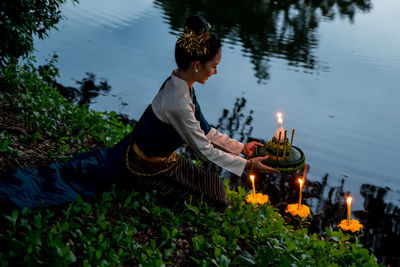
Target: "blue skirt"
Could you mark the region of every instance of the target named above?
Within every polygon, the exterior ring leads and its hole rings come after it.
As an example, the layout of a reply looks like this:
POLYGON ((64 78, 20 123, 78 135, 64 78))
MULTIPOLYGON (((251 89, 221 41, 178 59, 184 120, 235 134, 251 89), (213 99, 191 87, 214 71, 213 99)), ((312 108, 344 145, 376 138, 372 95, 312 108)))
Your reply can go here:
POLYGON ((7 209, 21 208, 25 207, 34 208, 39 206, 43 203, 44 207, 58 205, 68 202, 75 201, 79 195, 86 199, 91 199, 97 193, 109 189, 111 185, 121 179, 125 169, 125 153, 127 148, 132 142, 133 131, 121 141, 113 147, 98 149, 77 155, 65 163, 54 163, 50 165, 37 168, 20 168, 10 169, 4 172, 0 173, 0 207, 7 209))

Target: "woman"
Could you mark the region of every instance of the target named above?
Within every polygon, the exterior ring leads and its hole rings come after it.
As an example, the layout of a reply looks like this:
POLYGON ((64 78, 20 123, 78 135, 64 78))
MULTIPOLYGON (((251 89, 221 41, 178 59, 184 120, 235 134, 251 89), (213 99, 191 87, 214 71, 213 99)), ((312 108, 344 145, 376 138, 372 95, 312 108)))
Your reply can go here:
POLYGON ((210 127, 201 111, 192 85, 196 82, 203 84, 213 75, 217 74, 217 66, 221 59, 221 42, 217 36, 209 33, 210 27, 199 15, 187 18, 184 28, 184 32, 177 41, 175 49, 175 58, 178 67, 165 82, 134 128, 133 132, 112 148, 103 148, 76 156, 66 163, 56 163, 46 167, 36 168, 19 168, 0 174, 0 202, 7 207, 37 207, 43 200, 45 206, 60 204, 75 200, 78 194, 90 199, 97 191, 105 190, 113 183, 133 183, 136 188, 159 191, 167 199, 175 202, 190 200, 195 203, 202 199, 219 208, 226 207, 226 197, 223 183, 217 174, 201 169, 175 152, 186 142, 199 156, 239 176, 248 168, 256 171, 274 173, 278 171, 260 163, 269 156, 247 160, 239 156, 240 152, 247 158, 253 154, 256 146, 262 144, 255 142, 243 144, 210 127))

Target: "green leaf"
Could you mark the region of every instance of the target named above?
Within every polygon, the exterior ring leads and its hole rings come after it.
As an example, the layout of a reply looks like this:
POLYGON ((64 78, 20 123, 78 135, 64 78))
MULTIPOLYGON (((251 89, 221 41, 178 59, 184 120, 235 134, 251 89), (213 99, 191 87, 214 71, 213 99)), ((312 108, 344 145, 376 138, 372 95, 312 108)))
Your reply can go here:
POLYGON ((289 253, 294 250, 297 246, 295 242, 288 240, 287 243, 287 252, 289 253))
POLYGON ((99 260, 101 259, 102 255, 102 251, 101 250, 97 250, 96 253, 96 259, 99 260))
POLYGON ((69 263, 73 263, 76 262, 76 258, 75 254, 71 251, 69 251, 69 258, 68 259, 69 263))
POLYGON ((15 230, 16 223, 18 219, 19 215, 19 211, 16 209, 15 208, 12 212, 11 217, 12 219, 12 223, 15 230))
POLYGON ((102 243, 104 239, 104 235, 101 233, 98 237, 98 244, 101 244, 102 243))
POLYGON ((338 236, 331 236, 330 239, 335 241, 338 242, 340 241, 338 236))
POLYGON ((171 236, 172 238, 176 237, 179 232, 179 230, 175 228, 173 228, 171 232, 171 236))
POLYGON ((57 255, 61 257, 62 259, 63 257, 63 253, 62 249, 58 246, 56 246, 56 249, 57 255))
POLYGON ((170 239, 170 231, 164 226, 162 226, 161 229, 161 238, 165 240, 166 240, 170 239))
POLYGON ((244 255, 241 255, 239 258, 239 262, 244 265, 249 266, 257 265, 256 264, 255 258, 252 255, 247 252, 244 252, 244 255))
POLYGON ((229 262, 230 262, 228 258, 224 255, 222 254, 219 259, 220 266, 228 267, 229 266, 229 262))
POLYGON ((214 250, 214 256, 217 260, 221 255, 221 249, 218 247, 217 246, 214 250))

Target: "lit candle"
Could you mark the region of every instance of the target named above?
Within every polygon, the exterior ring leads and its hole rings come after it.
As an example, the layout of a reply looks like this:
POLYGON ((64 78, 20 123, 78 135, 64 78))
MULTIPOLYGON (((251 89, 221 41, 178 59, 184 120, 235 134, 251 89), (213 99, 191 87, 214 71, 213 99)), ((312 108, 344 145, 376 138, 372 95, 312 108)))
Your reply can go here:
POLYGON ((255 181, 254 183, 255 176, 254 175, 250 175, 251 183, 252 181, 253 193, 253 197, 255 201, 255 181))
POLYGON ((302 190, 303 184, 303 179, 299 178, 298 180, 300 185, 299 197, 298 208, 299 210, 301 206, 302 190))
POLYGON ((348 221, 348 225, 350 225, 351 209, 351 203, 352 199, 349 195, 349 198, 348 196, 346 200, 347 202, 347 206, 348 218, 347 223, 348 221))
POLYGON ((305 165, 303 173, 303 177, 298 179, 300 186, 299 198, 298 209, 300 209, 301 205, 302 192, 302 188, 304 184, 305 179, 307 171, 307 165, 305 165))
POLYGON ((275 133, 275 139, 277 140, 278 144, 281 143, 282 140, 281 139, 283 136, 283 126, 282 128, 283 120, 283 116, 281 112, 278 112, 276 115, 279 126, 275 133), (281 135, 278 140, 278 136, 281 132, 281 135))
POLYGON ((278 112, 277 115, 279 127, 281 127, 283 122, 282 113, 280 112, 278 112))

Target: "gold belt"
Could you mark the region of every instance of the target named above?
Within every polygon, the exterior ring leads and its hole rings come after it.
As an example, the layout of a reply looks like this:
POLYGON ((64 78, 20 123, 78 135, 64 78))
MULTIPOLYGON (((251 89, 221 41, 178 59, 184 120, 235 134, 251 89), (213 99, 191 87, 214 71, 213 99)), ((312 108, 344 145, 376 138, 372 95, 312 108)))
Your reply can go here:
POLYGON ((132 145, 128 146, 126 153, 126 165, 129 171, 136 175, 145 176, 153 176, 167 171, 171 169, 175 164, 179 158, 182 152, 182 147, 178 155, 175 151, 167 157, 149 157, 144 154, 135 143, 132 145), (150 172, 143 171, 143 169, 137 167, 143 167, 147 170, 150 172))

